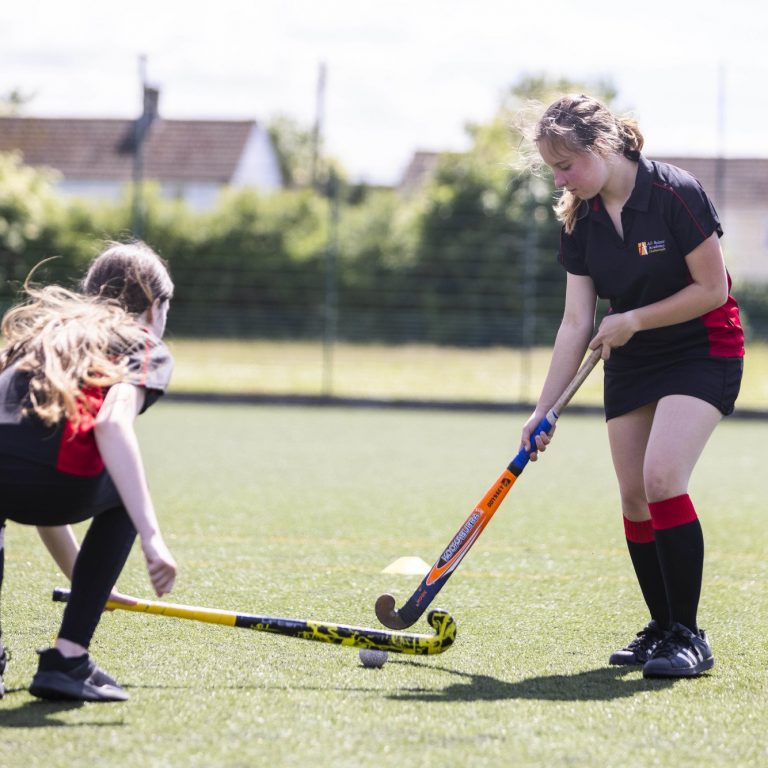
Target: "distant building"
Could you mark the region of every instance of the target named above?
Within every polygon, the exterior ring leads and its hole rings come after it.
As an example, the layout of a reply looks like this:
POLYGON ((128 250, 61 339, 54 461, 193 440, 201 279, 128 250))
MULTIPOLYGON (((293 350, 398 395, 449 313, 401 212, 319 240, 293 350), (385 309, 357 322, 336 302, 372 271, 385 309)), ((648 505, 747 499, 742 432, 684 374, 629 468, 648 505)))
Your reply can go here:
POLYGON ((53 168, 61 175, 56 187, 62 194, 73 197, 116 200, 135 176, 137 136, 141 136, 141 175, 145 179, 159 184, 163 196, 183 200, 198 211, 210 208, 224 187, 251 187, 267 192, 282 188, 282 179, 276 152, 266 129, 257 121, 192 120, 167 120, 146 112, 139 120, 12 117, 0 117, 0 151, 19 150, 26 164, 53 168))
POLYGON ((412 156, 403 173, 398 189, 402 194, 409 194, 417 190, 427 182, 435 171, 442 154, 437 152, 431 151, 417 150, 412 156))
MULTIPOLYGON (((722 242, 728 269, 735 282, 759 281, 768 283, 768 158, 664 157, 652 155, 652 159, 673 164, 686 170, 698 179, 713 201, 723 224, 725 235, 722 242)), ((435 170, 441 154, 436 152, 416 151, 406 168, 398 189, 407 195, 427 182, 435 170)))

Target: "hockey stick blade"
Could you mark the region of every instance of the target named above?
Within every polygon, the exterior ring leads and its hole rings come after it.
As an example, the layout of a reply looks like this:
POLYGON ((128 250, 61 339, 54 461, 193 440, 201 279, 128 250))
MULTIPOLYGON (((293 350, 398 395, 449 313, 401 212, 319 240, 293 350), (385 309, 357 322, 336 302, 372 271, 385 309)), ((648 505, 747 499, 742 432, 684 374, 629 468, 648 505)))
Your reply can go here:
MULTIPOLYGON (((428 614, 428 622, 435 631, 434 635, 421 634, 395 633, 378 629, 351 626, 333 623, 254 615, 222 610, 130 598, 122 600, 109 600, 105 607, 110 610, 121 610, 158 615, 255 630, 291 637, 351 647, 365 648, 412 655, 432 655, 442 653, 454 643, 457 632, 456 621, 445 611, 438 608, 428 614)), ((67 602, 70 594, 68 589, 55 588, 51 599, 56 602, 67 602)))
MULTIPOLYGON (((424 612, 480 535, 530 460, 530 452, 522 448, 477 505, 464 522, 413 594, 401 608, 397 610, 394 596, 387 593, 380 595, 375 604, 375 612, 378 619, 384 626, 396 630, 403 630, 415 623, 424 612)), ((531 444, 535 446, 534 437, 551 431, 561 413, 601 358, 602 347, 599 347, 591 352, 548 413, 539 423, 531 435, 531 444)))

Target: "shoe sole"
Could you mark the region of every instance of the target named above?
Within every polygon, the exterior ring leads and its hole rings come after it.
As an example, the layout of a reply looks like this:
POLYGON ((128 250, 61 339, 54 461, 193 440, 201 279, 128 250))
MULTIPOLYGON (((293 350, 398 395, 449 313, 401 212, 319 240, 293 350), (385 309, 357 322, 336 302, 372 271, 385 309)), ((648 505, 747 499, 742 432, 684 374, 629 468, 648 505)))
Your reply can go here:
POLYGON ((57 700, 99 702, 112 702, 129 700, 129 696, 123 689, 108 685, 96 686, 85 681, 76 681, 62 672, 53 671, 36 674, 29 689, 30 694, 38 698, 50 700, 57 700))
POLYGON ((666 669, 652 670, 648 672, 644 668, 643 673, 643 678, 679 678, 696 677, 713 668, 715 659, 711 657, 704 660, 695 666, 690 668, 680 668, 676 669, 672 668, 666 669))

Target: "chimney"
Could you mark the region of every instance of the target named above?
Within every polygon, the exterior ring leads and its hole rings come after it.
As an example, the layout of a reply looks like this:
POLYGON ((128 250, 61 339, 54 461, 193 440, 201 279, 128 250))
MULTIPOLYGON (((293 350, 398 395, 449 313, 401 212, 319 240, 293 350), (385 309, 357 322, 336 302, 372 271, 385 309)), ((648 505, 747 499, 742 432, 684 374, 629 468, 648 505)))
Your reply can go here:
POLYGON ((158 117, 159 89, 145 85, 143 89, 143 110, 142 119, 145 125, 149 125, 152 121, 158 117))

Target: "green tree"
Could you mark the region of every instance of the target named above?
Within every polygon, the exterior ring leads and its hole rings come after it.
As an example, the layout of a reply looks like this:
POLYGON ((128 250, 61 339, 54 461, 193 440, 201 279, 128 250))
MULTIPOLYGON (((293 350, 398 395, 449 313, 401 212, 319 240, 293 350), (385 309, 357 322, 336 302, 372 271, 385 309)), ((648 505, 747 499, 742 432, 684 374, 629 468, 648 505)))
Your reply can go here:
POLYGON ((308 187, 313 183, 313 166, 316 161, 315 155, 316 151, 315 142, 312 131, 303 127, 294 119, 285 115, 278 115, 271 119, 268 125, 268 132, 276 152, 284 183, 287 188, 308 187))
POLYGON ((419 289, 410 279, 418 247, 418 232, 416 224, 422 214, 418 203, 401 199, 394 190, 368 189, 355 205, 344 206, 339 219, 337 276, 340 289, 339 300, 339 327, 344 338, 353 340, 404 341, 423 337, 421 310, 417 296, 419 289))
POLYGON ((321 137, 315 135, 313 130, 302 125, 294 118, 284 115, 277 115, 268 122, 268 132, 276 152, 285 187, 289 189, 314 188, 328 196, 331 184, 340 184, 338 191, 342 194, 346 194, 346 172, 338 159, 328 154, 322 146, 321 137))
POLYGON ((36 169, 25 165, 19 152, 0 153, 0 282, 2 292, 6 297, 13 294, 35 264, 41 260, 54 254, 53 250, 54 232, 51 222, 56 220, 58 204, 52 186, 55 176, 49 171, 36 169))

